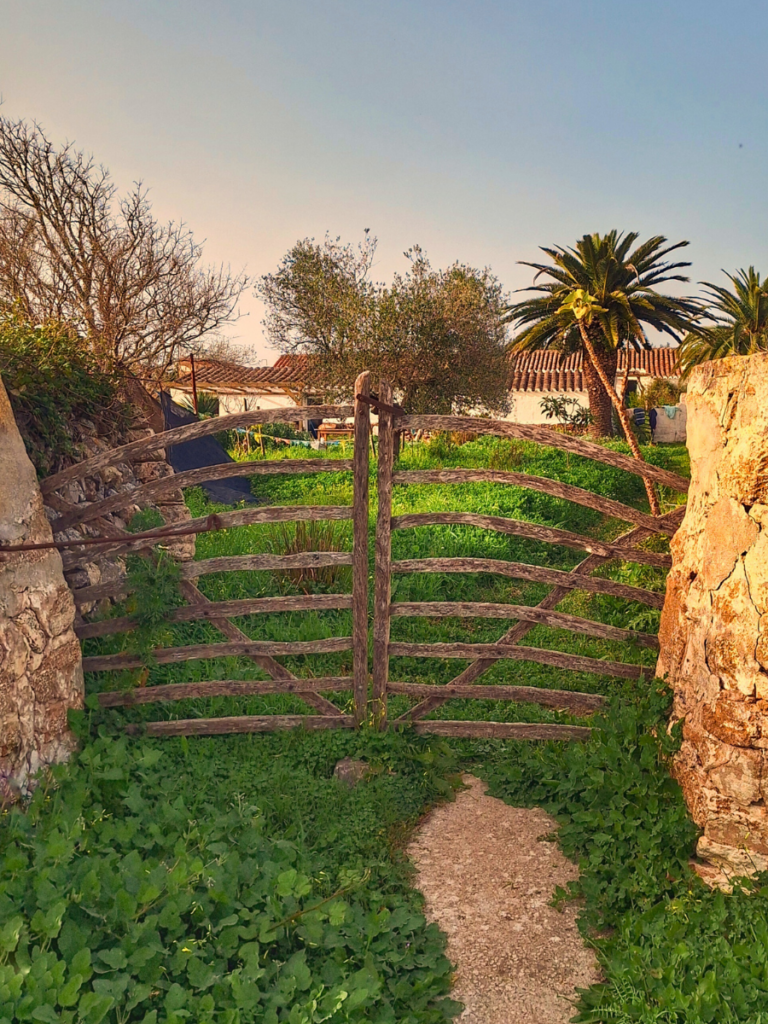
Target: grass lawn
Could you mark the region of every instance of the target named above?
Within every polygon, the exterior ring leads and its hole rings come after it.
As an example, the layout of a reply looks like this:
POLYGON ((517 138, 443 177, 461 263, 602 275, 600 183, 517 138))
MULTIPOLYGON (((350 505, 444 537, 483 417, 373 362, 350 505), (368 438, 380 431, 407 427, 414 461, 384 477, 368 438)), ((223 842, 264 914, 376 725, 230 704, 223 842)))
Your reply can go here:
MULTIPOLYGON (((613 699, 588 745, 445 741, 406 733, 292 733, 153 741, 123 738, 126 721, 234 714, 306 713, 309 709, 294 696, 219 698, 124 710, 89 709, 77 718, 84 748, 70 766, 56 768, 25 814, 5 811, 0 821, 0 1021, 141 1022, 395 1022, 429 1024, 452 1019, 459 1008, 448 999, 451 972, 439 931, 425 924, 402 851, 410 830, 433 802, 450 797, 459 772, 471 767, 505 800, 543 805, 560 819, 563 849, 581 863, 582 927, 604 962, 606 981, 583 995, 578 1020, 766 1023, 768 1004, 768 888, 728 897, 706 891, 686 865, 696 837, 666 763, 674 741, 663 728, 669 698, 652 684, 654 652, 631 644, 603 641, 537 626, 525 640, 531 645, 647 666, 650 680, 637 683, 518 662, 499 662, 482 681, 606 693, 613 699), (349 792, 331 776, 338 758, 362 756, 372 765, 371 779, 349 792)), ((532 444, 485 438, 458 447, 443 442, 405 447, 399 468, 490 467, 552 477, 645 509, 645 493, 639 477, 532 444)), ((441 510, 474 511, 524 519, 608 540, 627 528, 595 512, 521 488, 477 484, 396 487, 393 514, 441 510)), ((568 570, 581 560, 578 552, 469 527, 433 526, 394 533, 393 557, 463 556, 508 559, 568 570)), ((394 578, 393 600, 486 600, 534 605, 549 588, 494 576, 421 574, 394 578)), ((351 634, 349 611, 244 616, 237 623, 253 639, 304 640, 351 634)), ((256 477, 253 491, 266 504, 350 504, 350 474, 325 474, 311 477, 256 477)), ((395 618, 393 640, 492 642, 508 629, 512 620, 395 618)), ((575 593, 560 609, 611 624, 656 632, 659 612, 620 599, 575 593)), ((199 587, 212 601, 301 592, 295 580, 255 571, 201 577, 199 587)), ((285 530, 261 525, 199 536, 196 557, 284 550, 285 530)), ((534 705, 453 700, 434 712, 436 717, 529 721, 579 721, 534 705)), ((263 677, 249 659, 233 658, 151 668, 149 683, 263 677)), ((464 662, 392 658, 391 679, 444 684, 463 669, 464 662)), ((351 674, 351 652, 284 659, 299 676, 351 674)), ((609 563, 600 571, 614 579, 661 592, 665 574, 645 565, 609 563)), ((222 636, 206 622, 169 626, 164 645, 219 641, 222 636)), ((648 448, 648 460, 687 473, 684 447, 648 448)), ((88 655, 125 649, 127 637, 87 641, 88 655)), ((313 586, 316 592, 350 589, 347 569, 313 586)), ((118 686, 122 681, 104 672, 87 678, 89 693, 118 686)), ((195 516, 216 510, 194 489, 186 497, 195 516)), ((390 718, 407 708, 408 697, 390 698, 390 718)), ((349 525, 339 524, 337 542, 350 546, 349 525)), ((349 711, 350 693, 329 698, 349 711)), ((664 551, 666 542, 654 537, 647 545, 664 551)))

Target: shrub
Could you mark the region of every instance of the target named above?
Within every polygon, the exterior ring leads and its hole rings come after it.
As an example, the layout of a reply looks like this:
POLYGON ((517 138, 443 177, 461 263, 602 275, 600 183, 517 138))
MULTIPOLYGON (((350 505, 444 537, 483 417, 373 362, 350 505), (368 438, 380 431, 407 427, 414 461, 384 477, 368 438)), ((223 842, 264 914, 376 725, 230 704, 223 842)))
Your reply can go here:
POLYGON ((111 431, 119 430, 126 420, 126 409, 119 399, 117 378, 99 370, 84 341, 70 325, 54 322, 34 326, 15 313, 0 317, 0 371, 18 424, 31 459, 40 477, 57 471, 67 459, 76 459, 80 453, 72 432, 72 421, 82 417, 108 426, 111 431))

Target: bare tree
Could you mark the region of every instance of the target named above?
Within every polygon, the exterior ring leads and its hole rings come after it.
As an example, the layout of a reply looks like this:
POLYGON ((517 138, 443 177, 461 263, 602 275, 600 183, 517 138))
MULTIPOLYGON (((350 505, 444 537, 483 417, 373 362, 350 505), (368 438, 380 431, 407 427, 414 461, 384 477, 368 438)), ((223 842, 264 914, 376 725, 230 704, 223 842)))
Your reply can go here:
POLYGON ((124 367, 160 375, 181 351, 188 351, 215 340, 221 327, 237 319, 237 302, 249 282, 244 273, 234 274, 224 266, 213 268, 202 265, 202 249, 184 223, 159 223, 152 213, 146 190, 139 182, 121 199, 107 169, 69 144, 57 151, 37 124, 0 118, 0 303, 18 306, 33 323, 56 318, 73 324, 89 344, 102 368, 124 367))

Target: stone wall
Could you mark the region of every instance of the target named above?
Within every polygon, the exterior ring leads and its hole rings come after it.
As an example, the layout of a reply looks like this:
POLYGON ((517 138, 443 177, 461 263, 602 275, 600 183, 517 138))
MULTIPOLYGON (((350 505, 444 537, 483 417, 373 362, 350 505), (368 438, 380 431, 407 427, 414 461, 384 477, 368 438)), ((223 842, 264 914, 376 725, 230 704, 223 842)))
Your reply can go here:
POLYGON ((692 479, 685 519, 672 542, 673 568, 669 576, 660 633, 661 651, 657 674, 666 675, 674 690, 674 718, 683 720, 683 742, 675 770, 694 820, 704 830, 697 849, 700 858, 733 874, 768 869, 768 576, 768 355, 731 358, 706 364, 693 372, 687 397, 687 443, 691 458, 692 479))
MULTIPOLYGON (((122 492, 134 490, 142 484, 173 475, 173 469, 167 461, 165 451, 161 449, 140 456, 135 460, 119 463, 65 485, 57 494, 70 505, 75 506, 100 500, 122 492)), ((107 554, 99 555, 97 549, 91 547, 87 559, 73 552, 65 552, 63 559, 66 578, 73 589, 104 583, 120 577, 125 573, 125 559, 107 554)), ((116 443, 126 444, 163 430, 163 420, 159 405, 143 388, 136 384, 126 397, 131 404, 131 420, 127 433, 116 443)), ((56 540, 75 540, 82 536, 105 536, 105 526, 124 531, 134 514, 139 511, 139 504, 130 504, 116 513, 55 534, 56 540)), ((85 459, 115 447, 115 438, 100 434, 94 422, 82 421, 72 425, 73 439, 85 459)), ((180 488, 172 488, 155 501, 141 505, 157 509, 167 525, 188 521, 191 517, 180 488)), ((195 536, 186 536, 163 546, 179 560, 194 559, 195 536)), ((48 509, 47 513, 55 531, 56 510, 48 509)))
MULTIPOLYGON (((65 759, 74 748, 74 739, 67 726, 67 709, 83 707, 83 681, 80 646, 73 631, 74 601, 63 576, 61 556, 55 549, 0 555, 0 805, 26 792, 32 775, 44 765, 65 759)), ((0 544, 52 541, 52 534, 43 506, 35 472, 17 428, 4 386, 0 380, 0 505, 0 544)))

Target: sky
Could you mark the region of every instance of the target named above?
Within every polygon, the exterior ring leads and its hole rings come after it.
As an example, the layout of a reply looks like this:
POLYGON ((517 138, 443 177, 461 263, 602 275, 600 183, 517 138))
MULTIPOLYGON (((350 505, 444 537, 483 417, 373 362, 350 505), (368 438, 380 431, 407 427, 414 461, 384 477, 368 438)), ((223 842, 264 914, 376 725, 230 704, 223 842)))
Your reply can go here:
MULTIPOLYGON (((0 110, 7 117, 37 120, 54 143, 72 141, 110 169, 121 188, 143 180, 160 219, 184 220, 204 243, 205 260, 258 276, 272 271, 298 238, 331 235, 356 244, 367 227, 379 240, 374 278, 384 281, 407 266, 403 251, 418 243, 437 268, 460 262, 491 267, 509 292, 527 286, 532 272, 518 261, 537 259, 540 245, 571 244, 584 233, 615 228, 688 240, 692 280, 723 280, 721 272, 752 264, 768 274, 768 105, 766 101, 768 5, 730 0, 570 0, 440 0, 264 0, 67 0, 0 0, 0 110)), ((249 290, 230 334, 271 363, 276 356, 262 333, 263 307, 249 290)))

